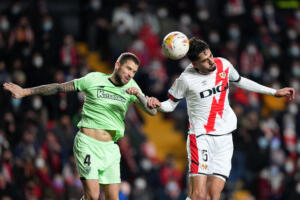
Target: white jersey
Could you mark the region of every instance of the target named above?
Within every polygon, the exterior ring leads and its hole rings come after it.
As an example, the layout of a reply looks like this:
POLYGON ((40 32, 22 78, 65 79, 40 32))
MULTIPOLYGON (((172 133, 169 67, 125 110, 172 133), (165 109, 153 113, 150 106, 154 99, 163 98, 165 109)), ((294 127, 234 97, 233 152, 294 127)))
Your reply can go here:
POLYGON ((235 114, 229 104, 228 96, 229 90, 229 82, 239 81, 240 77, 238 73, 229 61, 223 58, 215 58, 215 62, 217 66, 216 70, 207 75, 202 75, 190 64, 175 82, 169 90, 169 98, 174 101, 178 101, 186 97, 189 120, 189 134, 195 134, 196 136, 205 134, 216 135, 221 135, 229 133, 236 129, 237 119, 235 114))

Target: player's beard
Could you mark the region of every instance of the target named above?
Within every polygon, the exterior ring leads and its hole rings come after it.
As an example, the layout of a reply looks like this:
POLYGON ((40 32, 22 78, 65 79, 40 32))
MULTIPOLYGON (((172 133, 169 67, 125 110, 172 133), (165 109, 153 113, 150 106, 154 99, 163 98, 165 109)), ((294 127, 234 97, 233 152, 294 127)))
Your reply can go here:
POLYGON ((204 68, 201 70, 197 70, 202 74, 206 74, 204 75, 209 74, 212 72, 216 70, 216 66, 215 66, 211 68, 204 68))
POLYGON ((208 69, 209 72, 212 72, 216 70, 216 66, 214 65, 213 67, 208 69))
POLYGON ((121 76, 117 73, 116 72, 115 79, 117 81, 118 85, 124 85, 124 82, 123 84, 121 76))

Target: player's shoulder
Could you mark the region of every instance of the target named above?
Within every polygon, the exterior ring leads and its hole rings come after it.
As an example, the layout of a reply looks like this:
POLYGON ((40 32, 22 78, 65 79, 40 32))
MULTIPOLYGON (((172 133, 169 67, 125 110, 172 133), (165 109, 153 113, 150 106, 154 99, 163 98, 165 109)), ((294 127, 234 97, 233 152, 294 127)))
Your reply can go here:
POLYGON ((87 74, 86 73, 85 77, 92 78, 100 78, 109 76, 110 75, 100 72, 91 72, 87 74))
POLYGON ((184 78, 196 73, 196 71, 192 64, 193 63, 190 63, 181 74, 181 75, 179 76, 184 78))
POLYGON ((126 85, 128 87, 137 87, 138 85, 136 81, 132 78, 130 80, 126 85))
POLYGON ((185 69, 176 79, 177 82, 182 82, 180 83, 186 82, 186 79, 187 81, 192 73, 193 68, 192 64, 189 64, 185 69))
POLYGON ((215 57, 215 61, 217 59, 221 61, 223 64, 223 65, 228 66, 232 66, 231 62, 227 59, 223 57, 215 57))
POLYGON ((109 74, 107 74, 100 72, 92 72, 88 73, 88 75, 97 76, 109 76, 109 74))

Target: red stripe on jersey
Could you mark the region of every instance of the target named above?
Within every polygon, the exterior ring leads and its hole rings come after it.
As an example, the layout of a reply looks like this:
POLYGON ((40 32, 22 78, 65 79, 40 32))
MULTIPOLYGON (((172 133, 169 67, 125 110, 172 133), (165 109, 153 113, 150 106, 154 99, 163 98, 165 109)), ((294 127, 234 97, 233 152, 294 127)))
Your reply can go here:
POLYGON ((170 99, 175 102, 175 97, 173 96, 169 93, 168 94, 169 99, 170 99))
POLYGON ((220 96, 219 101, 217 100, 215 96, 213 98, 209 115, 207 123, 204 127, 206 129, 206 133, 208 133, 214 131, 215 131, 215 125, 216 115, 219 114, 221 118, 223 113, 225 100, 227 91, 226 87, 228 87, 228 76, 229 68, 227 68, 224 72, 223 69, 223 64, 221 60, 217 58, 215 58, 215 62, 217 66, 216 80, 215 85, 217 86, 221 81, 222 85, 221 88, 221 92, 220 96))
POLYGON ((198 173, 199 160, 198 155, 198 149, 196 139, 196 135, 194 134, 190 134, 189 136, 190 142, 189 146, 190 146, 191 159, 190 166, 190 173, 198 173))

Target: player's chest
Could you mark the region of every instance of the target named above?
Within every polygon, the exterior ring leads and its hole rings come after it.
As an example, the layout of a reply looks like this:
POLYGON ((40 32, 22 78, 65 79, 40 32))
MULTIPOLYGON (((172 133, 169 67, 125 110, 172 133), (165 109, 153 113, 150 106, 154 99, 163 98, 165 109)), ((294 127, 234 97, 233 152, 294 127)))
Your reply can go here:
POLYGON ((203 100, 211 98, 215 96, 218 97, 222 94, 226 94, 229 88, 229 84, 228 79, 221 80, 216 80, 216 76, 214 75, 215 76, 211 76, 204 78, 195 78, 191 81, 189 86, 188 93, 190 96, 198 99, 203 100))
POLYGON ((122 87, 116 87, 108 85, 103 85, 95 85, 91 87, 88 91, 86 95, 95 101, 104 101, 108 103, 114 104, 115 103, 128 103, 130 99, 130 95, 127 93, 126 92, 126 88, 122 87))

